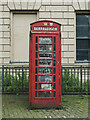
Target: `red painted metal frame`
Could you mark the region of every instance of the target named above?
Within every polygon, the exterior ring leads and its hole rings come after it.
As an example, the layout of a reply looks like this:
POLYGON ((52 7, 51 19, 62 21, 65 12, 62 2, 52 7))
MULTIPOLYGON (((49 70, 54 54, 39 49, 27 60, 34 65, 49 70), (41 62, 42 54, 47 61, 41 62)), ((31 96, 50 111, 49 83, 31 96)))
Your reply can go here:
MULTIPOLYGON (((31 35, 29 45, 29 104, 33 106, 34 105, 42 107, 57 107, 61 105, 61 36, 60 31, 61 25, 55 22, 50 21, 46 21, 46 20, 44 21, 39 21, 31 24, 31 35), (55 52, 56 56, 56 58, 54 58, 52 57, 51 59, 47 58, 47 60, 52 60, 52 64, 53 64, 53 60, 56 60, 56 66, 49 66, 46 68, 52 68, 52 74, 40 74, 38 73, 38 69, 37 70, 37 74, 35 72, 35 68, 40 68, 44 68, 46 67, 39 66, 39 62, 37 62, 38 66, 35 66, 35 60, 39 61, 40 60, 46 60, 44 59, 39 58, 39 54, 37 59, 36 57, 35 59, 35 54, 36 52, 38 53, 43 51, 39 51, 39 46, 40 42, 36 43, 36 37, 37 37, 38 42, 39 40, 39 36, 42 37, 52 37, 52 42, 54 42, 54 36, 56 39, 56 43, 49 44, 47 45, 52 45, 53 48, 54 44, 56 44, 56 51, 50 51, 48 51, 53 53, 55 52), (56 83, 56 89, 48 90, 39 90, 39 83, 48 83, 46 82, 40 82, 38 81, 39 77, 39 75, 52 75, 50 76, 54 75, 56 76, 56 80, 54 83, 53 79, 54 79, 52 76, 52 82, 48 82, 53 84, 56 83), (37 92, 37 96, 38 96, 38 92, 39 91, 52 91, 52 95, 54 96, 54 90, 56 94, 56 97, 42 97, 35 97, 35 90, 37 92), (35 27, 38 26, 43 27, 57 27, 57 31, 53 31, 51 30, 47 31, 43 30, 43 31, 34 30, 34 25, 35 27), (35 50, 35 46, 36 44, 38 45, 38 49, 37 51, 35 50), (56 68, 56 74, 53 73, 54 68, 56 68), (36 90, 35 89, 35 83, 37 83, 37 89, 37 90, 36 90), (37 82, 35 80, 35 75, 37 75, 37 82), (47 26, 44 25, 44 23, 47 23, 47 26), (50 23, 53 23, 53 25, 51 26, 50 25, 50 23), (57 64, 57 62, 58 60, 59 64, 57 64)), ((48 52, 47 50, 46 52, 48 52)))
POLYGON ((32 68, 32 43, 31 39, 32 39, 30 35, 29 48, 29 104, 31 104, 32 98, 32 85, 31 87, 32 81, 32 72, 31 74, 32 68))

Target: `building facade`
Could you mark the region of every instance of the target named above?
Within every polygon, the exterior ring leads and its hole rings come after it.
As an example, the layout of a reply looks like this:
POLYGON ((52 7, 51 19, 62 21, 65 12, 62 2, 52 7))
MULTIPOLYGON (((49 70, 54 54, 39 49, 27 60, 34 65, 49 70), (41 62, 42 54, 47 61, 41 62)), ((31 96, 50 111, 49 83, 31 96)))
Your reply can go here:
MULTIPOLYGON (((0 3, 0 65, 4 64, 5 65, 11 65, 9 61, 18 62, 28 62, 29 60, 29 37, 30 27, 30 23, 40 20, 51 20, 57 22, 61 24, 61 42, 62 54, 61 52, 62 58, 62 65, 84 65, 88 66, 90 65, 89 60, 90 62, 90 6, 90 2, 85 0, 81 1, 76 0, 75 2, 71 0, 67 2, 65 0, 65 2, 58 0, 33 0, 9 1, 5 0, 1 2, 0 3)), ((28 63, 21 63, 21 65, 24 64, 24 65, 28 65, 28 63)), ((17 65, 14 62, 13 65, 17 65)))

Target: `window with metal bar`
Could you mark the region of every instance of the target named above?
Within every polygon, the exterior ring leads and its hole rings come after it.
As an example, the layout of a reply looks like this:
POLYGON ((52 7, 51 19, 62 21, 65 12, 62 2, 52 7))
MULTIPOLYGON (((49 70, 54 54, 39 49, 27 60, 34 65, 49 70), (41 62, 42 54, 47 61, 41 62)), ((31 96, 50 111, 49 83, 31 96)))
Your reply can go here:
POLYGON ((80 61, 84 61, 85 60, 90 61, 90 14, 77 14, 76 19, 76 60, 80 61))

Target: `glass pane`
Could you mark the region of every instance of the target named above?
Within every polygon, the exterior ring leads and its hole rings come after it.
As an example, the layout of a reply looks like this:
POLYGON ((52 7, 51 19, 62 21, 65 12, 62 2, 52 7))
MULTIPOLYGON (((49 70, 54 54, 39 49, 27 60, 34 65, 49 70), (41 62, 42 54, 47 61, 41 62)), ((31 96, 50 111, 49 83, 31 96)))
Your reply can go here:
POLYGON ((35 97, 37 97, 37 91, 35 91, 35 97))
POLYGON ((54 97, 56 97, 56 94, 54 90, 54 97))
POLYGON ((38 50, 37 43, 36 45, 36 52, 38 50))
POLYGON ((55 70, 56 70, 54 67, 54 73, 55 75, 55 70))
POLYGON ((35 60, 35 66, 37 66, 37 60, 35 60))
POLYGON ((37 82, 37 74, 35 77, 35 82, 37 82))
POLYGON ((52 97, 52 91, 39 91, 39 97, 52 97))
POLYGON ((54 59, 56 56, 55 55, 55 51, 54 54, 54 59))
POLYGON ((88 59, 90 62, 90 49, 88 52, 88 59))
POLYGON ((39 51, 52 51, 52 45, 39 45, 39 51))
POLYGON ((38 41, 36 36, 36 38, 36 44, 38 41))
POLYGON ((52 37, 39 37, 39 43, 52 43, 52 37))
POLYGON ((77 15, 76 20, 76 24, 79 25, 88 25, 89 21, 89 17, 90 15, 77 15))
POLYGON ((35 74, 37 74, 37 68, 35 68, 35 74))
POLYGON ((55 81, 55 74, 53 80, 54 78, 54 83, 55 81))
POLYGON ((54 43, 56 43, 56 37, 54 37, 54 43))
POLYGON ((52 66, 52 60, 39 60, 39 66, 52 66))
POLYGON ((54 64, 55 67, 55 59, 53 64, 54 64))
POLYGON ((41 84, 40 82, 39 86, 39 90, 52 90, 52 84, 41 84))
POLYGON ((54 87, 52 88, 56 89, 56 84, 54 82, 54 87))
POLYGON ((37 89, 37 82, 35 85, 35 89, 37 89))
POLYGON ((56 51, 56 45, 54 43, 54 51, 56 51))
POLYGON ((88 41, 88 49, 90 49, 90 38, 88 41))
MULTIPOLYGON (((88 35, 90 39, 90 23, 89 24, 88 30, 89 29, 88 33, 89 35, 88 35)), ((89 21, 90 21, 90 20, 89 19, 89 21)))
POLYGON ((39 74, 52 74, 52 68, 39 68, 39 74))
POLYGON ((88 49, 89 43, 88 45, 88 40, 77 40, 76 45, 78 50, 79 49, 88 49))
POLYGON ((89 31, 88 26, 77 26, 76 29, 76 36, 79 37, 89 37, 89 31))
POLYGON ((47 76, 43 75, 45 76, 39 76, 39 82, 52 82, 52 76, 47 76))
POLYGON ((36 51, 36 58, 38 58, 38 53, 36 51))
POLYGON ((77 57, 76 55, 77 60, 88 60, 88 51, 87 50, 85 51, 86 50, 79 51, 81 50, 77 50, 77 55, 76 53, 77 57))
POLYGON ((39 58, 50 58, 51 60, 52 56, 52 53, 48 53, 47 51, 47 53, 43 52, 41 53, 39 53, 39 58))

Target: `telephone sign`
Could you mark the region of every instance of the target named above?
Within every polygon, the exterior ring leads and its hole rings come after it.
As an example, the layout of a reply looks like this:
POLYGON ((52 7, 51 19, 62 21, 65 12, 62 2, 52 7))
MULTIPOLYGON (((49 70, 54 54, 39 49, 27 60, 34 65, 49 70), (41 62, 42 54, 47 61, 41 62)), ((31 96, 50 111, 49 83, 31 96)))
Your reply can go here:
POLYGON ((51 21, 46 21, 46 20, 44 21, 38 21, 31 24, 30 38, 29 53, 29 104, 33 107, 54 107, 60 107, 61 105, 61 31, 61 25, 55 22, 51 21))

